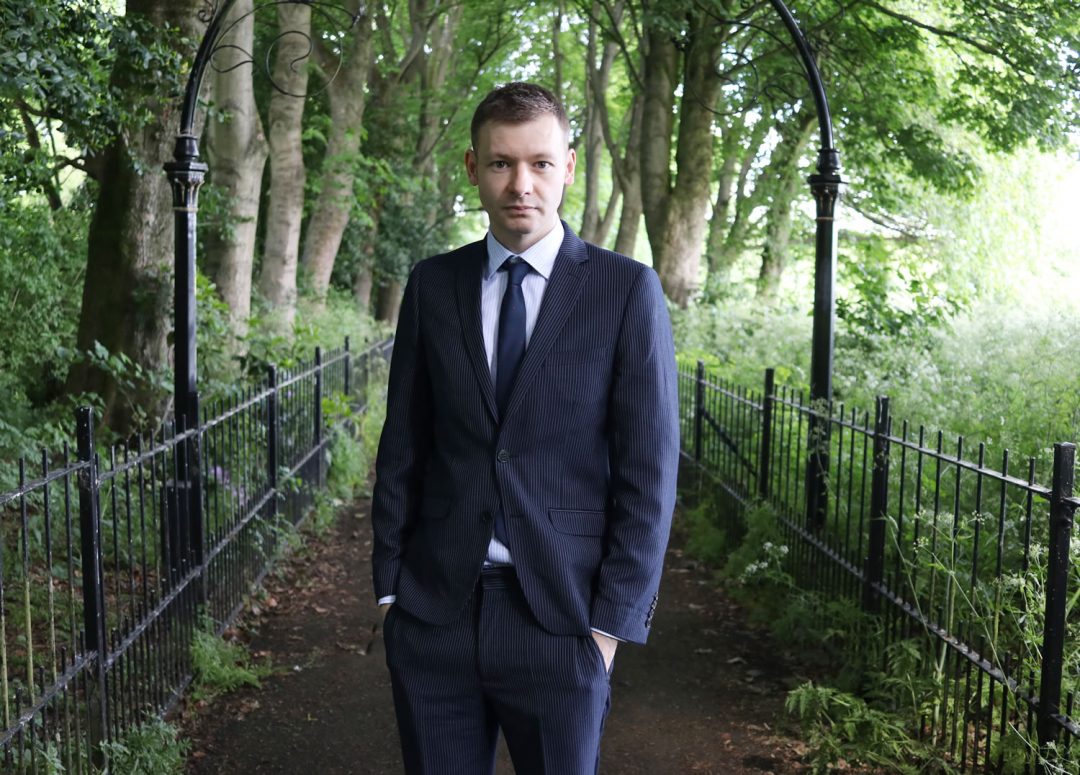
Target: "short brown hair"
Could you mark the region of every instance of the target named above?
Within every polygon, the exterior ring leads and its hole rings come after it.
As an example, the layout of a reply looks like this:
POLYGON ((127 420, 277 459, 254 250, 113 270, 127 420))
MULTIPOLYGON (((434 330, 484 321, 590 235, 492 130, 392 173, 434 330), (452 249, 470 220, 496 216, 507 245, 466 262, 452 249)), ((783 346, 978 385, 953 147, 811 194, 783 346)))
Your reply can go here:
POLYGON ((554 116, 565 131, 569 134, 569 121, 562 105, 554 94, 541 86, 526 82, 510 82, 491 91, 481 102, 474 113, 471 124, 471 140, 473 149, 476 149, 480 128, 487 123, 522 124, 549 114, 554 116))

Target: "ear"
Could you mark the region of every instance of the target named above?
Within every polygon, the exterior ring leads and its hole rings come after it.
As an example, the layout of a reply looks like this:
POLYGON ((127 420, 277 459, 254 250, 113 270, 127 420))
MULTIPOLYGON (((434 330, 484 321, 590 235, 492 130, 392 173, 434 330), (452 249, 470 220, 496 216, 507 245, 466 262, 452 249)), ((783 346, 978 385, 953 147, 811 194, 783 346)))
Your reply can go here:
POLYGON ((464 160, 467 174, 470 184, 474 186, 478 186, 478 163, 475 152, 471 148, 465 151, 464 160))
POLYGON ((564 180, 564 185, 569 186, 574 182, 574 178, 576 165, 576 151, 572 148, 568 150, 566 174, 564 180))

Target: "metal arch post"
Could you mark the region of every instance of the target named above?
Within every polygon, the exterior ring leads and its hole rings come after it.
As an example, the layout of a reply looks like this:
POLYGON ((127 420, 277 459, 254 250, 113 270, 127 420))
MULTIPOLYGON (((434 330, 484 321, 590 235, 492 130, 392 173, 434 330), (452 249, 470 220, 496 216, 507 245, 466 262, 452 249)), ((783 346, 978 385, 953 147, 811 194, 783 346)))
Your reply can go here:
MULTIPOLYGON (((196 236, 198 193, 209 167, 199 160, 198 139, 195 134, 195 113, 205 71, 211 58, 224 21, 235 0, 224 0, 219 7, 209 4, 199 15, 209 23, 189 73, 179 130, 174 151, 174 160, 163 165, 173 191, 174 234, 174 414, 177 428, 186 429, 190 434, 183 443, 183 481, 176 482, 178 508, 162 517, 175 523, 167 527, 172 535, 184 536, 187 541, 176 549, 185 563, 202 568, 204 560, 205 540, 203 524, 199 403, 197 391, 196 326, 196 236)), ((206 586, 200 578, 197 599, 205 600, 206 586)))
POLYGON ((811 175, 808 180, 816 205, 815 282, 810 390, 811 408, 809 416, 808 439, 809 454, 806 477, 807 528, 816 531, 824 526, 827 514, 828 498, 827 478, 829 466, 829 448, 835 320, 835 285, 836 261, 835 208, 842 184, 839 154, 834 146, 832 121, 826 93, 814 55, 796 20, 782 0, 771 0, 772 5, 783 21, 795 44, 804 65, 817 111, 821 141, 816 174, 811 175))
MULTIPOLYGON (((198 195, 209 167, 199 159, 198 139, 195 129, 198 101, 204 77, 221 40, 231 29, 225 22, 237 0, 203 0, 204 4, 197 17, 208 24, 192 64, 185 90, 173 160, 163 166, 172 187, 175 231, 174 259, 174 412, 176 427, 186 429, 187 437, 183 448, 187 464, 184 481, 176 484, 185 488, 186 513, 182 508, 171 518, 187 523, 187 529, 177 533, 190 536, 190 545, 181 548, 189 562, 201 565, 204 548, 200 465, 203 461, 200 452, 201 435, 197 386, 196 291, 196 235, 198 195)), ((313 0, 275 0, 255 7, 248 13, 253 13, 261 7, 291 3, 299 5, 325 5, 347 14, 354 26, 362 15, 313 0)))
POLYGON ((177 419, 184 418, 187 429, 198 427, 195 404, 197 365, 196 332, 196 234, 198 194, 208 168, 199 158, 198 138, 195 133, 195 113, 206 68, 212 56, 225 19, 235 0, 222 0, 220 7, 214 8, 190 71, 184 97, 179 131, 174 151, 174 160, 163 165, 172 186, 175 230, 174 280, 174 412, 177 419))

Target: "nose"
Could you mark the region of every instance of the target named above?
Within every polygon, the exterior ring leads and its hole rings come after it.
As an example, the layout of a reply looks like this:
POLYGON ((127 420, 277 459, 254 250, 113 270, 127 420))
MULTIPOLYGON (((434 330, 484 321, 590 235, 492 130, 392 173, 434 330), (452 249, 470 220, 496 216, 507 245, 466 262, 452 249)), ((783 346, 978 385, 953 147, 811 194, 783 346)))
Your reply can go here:
POLYGON ((531 189, 531 175, 526 165, 520 164, 514 166, 511 173, 509 185, 510 192, 516 196, 522 197, 530 193, 531 189))

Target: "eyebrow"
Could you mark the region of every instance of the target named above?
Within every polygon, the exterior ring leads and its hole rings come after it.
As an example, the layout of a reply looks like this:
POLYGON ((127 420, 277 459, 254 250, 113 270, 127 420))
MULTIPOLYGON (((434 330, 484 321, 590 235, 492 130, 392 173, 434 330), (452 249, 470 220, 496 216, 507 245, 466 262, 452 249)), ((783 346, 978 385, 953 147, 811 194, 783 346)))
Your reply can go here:
POLYGON ((518 157, 508 153, 502 152, 496 152, 494 151, 490 153, 490 161, 496 161, 515 160, 519 158, 531 161, 555 161, 555 156, 546 152, 531 156, 525 155, 518 157))

